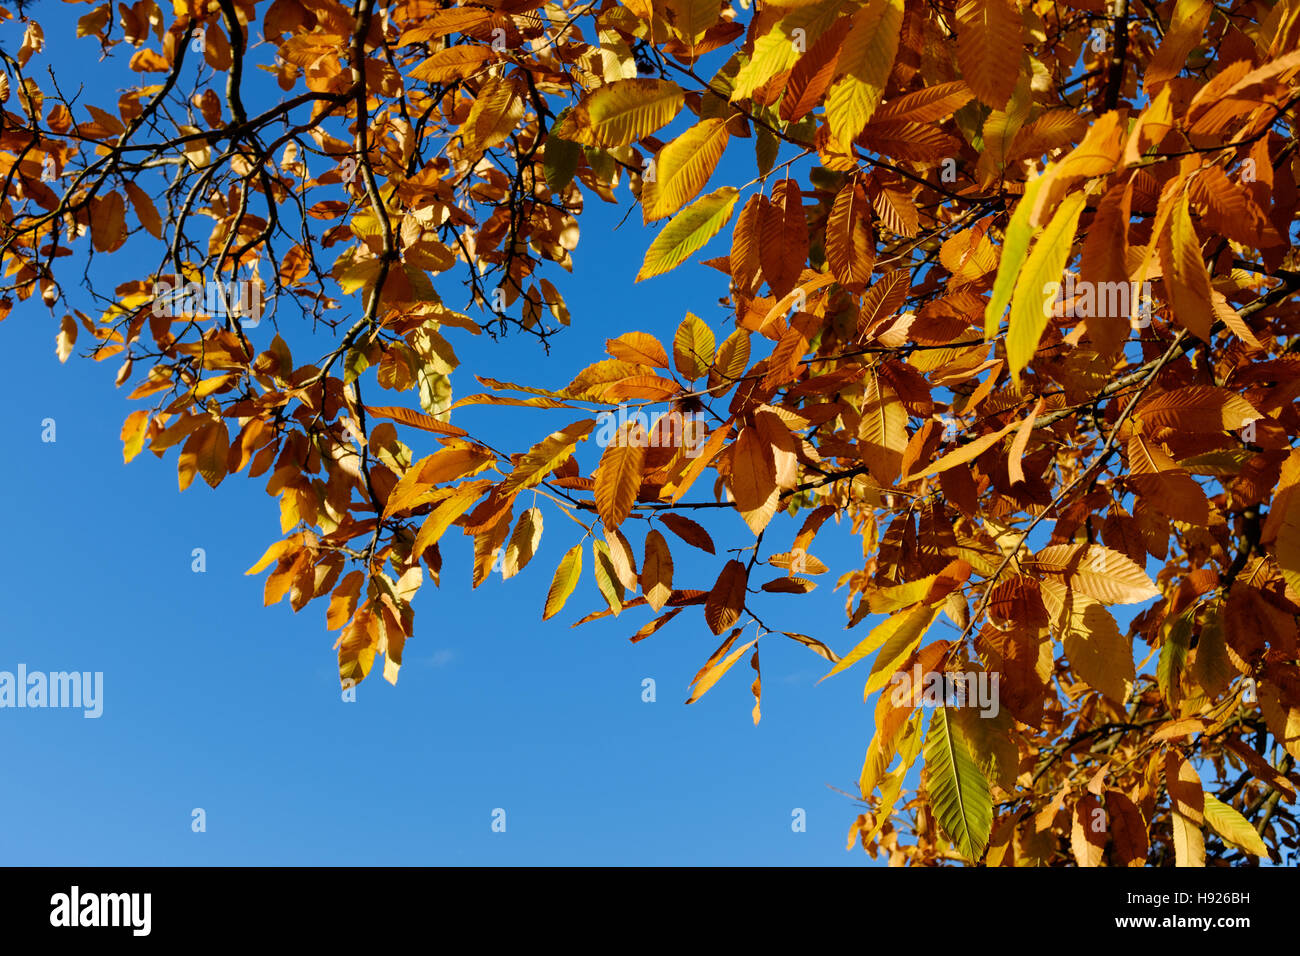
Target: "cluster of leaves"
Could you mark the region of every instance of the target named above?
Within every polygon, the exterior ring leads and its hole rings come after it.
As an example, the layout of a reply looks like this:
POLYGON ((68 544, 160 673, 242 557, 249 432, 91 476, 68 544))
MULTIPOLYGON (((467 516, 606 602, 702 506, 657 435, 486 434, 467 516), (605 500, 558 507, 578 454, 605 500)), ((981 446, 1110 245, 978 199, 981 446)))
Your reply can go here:
POLYGON ((1199 864, 1295 854, 1295 761, 1300 755, 1300 449, 1296 236, 1300 2, 1096 0, 773 0, 752 11, 715 0, 474 0, 273 0, 138 0, 132 5, 89 2, 76 34, 141 77, 115 104, 94 105, 31 72, 47 41, 34 21, 0 73, 4 302, 67 302, 67 257, 78 256, 99 317, 65 306, 57 350, 66 359, 83 331, 96 361, 118 356, 138 401, 122 430, 126 458, 179 446, 179 484, 265 474, 285 534, 249 572, 266 571, 265 602, 327 600, 343 681, 364 679, 379 657, 395 681, 425 573, 438 582, 448 530, 471 537, 474 586, 498 563, 510 578, 534 557, 548 509, 583 530, 557 566, 542 616, 557 615, 586 571, 607 604, 584 621, 649 606, 639 642, 694 605, 721 643, 692 681, 694 702, 749 652, 758 721, 760 643, 797 640, 842 672, 870 658, 864 697, 879 693, 850 840, 896 864, 1199 864), (570 319, 559 290, 542 271, 571 270, 586 196, 612 203, 625 184, 648 224, 668 220, 649 245, 637 281, 669 274, 730 227, 730 248, 712 259, 726 307, 726 335, 688 314, 670 344, 630 331, 563 389, 478 379, 490 391, 453 400, 454 338, 517 327, 545 339, 570 319), (862 565, 842 570, 848 628, 885 615, 842 659, 821 639, 758 618, 759 593, 805 595, 828 568, 810 549, 829 520, 861 540, 862 565), (300 364, 280 336, 256 352, 237 308, 193 316, 156 308, 161 275, 257 283, 277 323, 295 309, 332 343, 325 356, 300 364), (577 412, 577 420, 516 451, 498 449, 450 421, 470 404, 577 412), (998 712, 888 692, 896 673, 998 674, 998 712), (717 555, 704 515, 736 511, 752 533, 709 581, 676 581, 669 539, 717 555), (625 425, 585 467, 579 460, 603 409, 669 402, 672 414, 625 425), (90 279, 95 256, 130 249, 137 274, 104 295, 90 279), (756 176, 747 183, 713 183, 733 140, 752 140, 756 176), (789 545, 764 540, 780 510, 803 520, 789 545), (681 413, 701 414, 711 426, 699 445, 680 440, 681 413), (361 395, 374 384, 413 399, 372 406, 361 395), (407 443, 419 432, 441 448, 417 460, 407 443), (1110 606, 1144 604, 1122 633, 1110 606), (1052 288, 1089 290, 1054 311, 1052 288))

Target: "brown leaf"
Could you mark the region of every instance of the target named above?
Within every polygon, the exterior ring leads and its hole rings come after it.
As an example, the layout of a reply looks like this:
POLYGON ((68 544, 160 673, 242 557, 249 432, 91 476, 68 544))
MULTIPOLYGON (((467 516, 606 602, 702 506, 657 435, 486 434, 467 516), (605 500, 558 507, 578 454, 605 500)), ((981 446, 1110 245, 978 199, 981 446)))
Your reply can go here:
POLYGON ((706 621, 713 633, 719 635, 724 631, 735 625, 744 606, 748 572, 744 564, 735 560, 730 560, 724 567, 707 598, 704 611, 706 621))

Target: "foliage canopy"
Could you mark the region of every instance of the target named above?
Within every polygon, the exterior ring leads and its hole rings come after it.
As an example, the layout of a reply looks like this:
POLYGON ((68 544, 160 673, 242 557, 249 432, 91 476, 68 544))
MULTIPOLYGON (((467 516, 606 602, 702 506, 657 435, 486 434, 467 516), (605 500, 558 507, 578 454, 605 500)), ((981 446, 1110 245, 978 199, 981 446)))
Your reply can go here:
POLYGON ((1139 865, 1295 858, 1294 762, 1300 755, 1300 434, 1296 238, 1300 1, 773 0, 756 9, 710 0, 441 0, 181 0, 85 3, 74 40, 11 16, 0 75, 3 299, 0 312, 43 303, 58 320, 57 354, 116 360, 136 407, 121 428, 125 459, 176 450, 180 487, 249 472, 279 501, 282 537, 259 562, 267 603, 324 601, 343 681, 397 676, 425 575, 437 584, 453 527, 472 540, 473 581, 521 572, 537 552, 546 517, 565 546, 541 616, 553 618, 588 575, 608 604, 583 620, 649 607, 639 642, 683 613, 698 614, 721 643, 692 681, 694 702, 748 654, 759 720, 759 647, 793 639, 827 660, 830 677, 855 668, 876 703, 849 840, 896 863, 1139 865), (629 329, 561 390, 478 375, 483 391, 461 396, 457 339, 517 329, 545 341, 570 321, 562 289, 601 262, 580 262, 579 219, 587 202, 632 203, 655 230, 636 280, 652 285, 704 254, 726 308, 725 328, 688 313, 670 343, 629 329), (853 645, 844 654, 787 623, 823 573, 841 587, 853 645), (98 55, 136 77, 118 98, 61 88, 46 44, 98 55), (457 409, 477 404, 559 418, 511 448, 497 448, 456 424, 457 409), (992 714, 959 695, 898 694, 901 675, 998 676, 992 714), (303 362, 279 334, 253 346, 264 313, 278 327, 298 317, 332 340, 324 356, 303 362), (813 552, 820 531, 837 523, 861 540, 862 563, 831 570, 813 552), (673 553, 687 546, 717 557, 709 580, 675 580, 673 553), (626 405, 667 412, 602 435, 599 414, 626 405), (710 518, 734 510, 749 535, 715 543, 710 518), (760 593, 786 595, 785 620, 757 616, 760 593), (767 533, 782 510, 802 521, 791 541, 767 533), (1141 605, 1122 631, 1112 606, 1141 605), (416 460, 413 435, 441 446, 416 460))

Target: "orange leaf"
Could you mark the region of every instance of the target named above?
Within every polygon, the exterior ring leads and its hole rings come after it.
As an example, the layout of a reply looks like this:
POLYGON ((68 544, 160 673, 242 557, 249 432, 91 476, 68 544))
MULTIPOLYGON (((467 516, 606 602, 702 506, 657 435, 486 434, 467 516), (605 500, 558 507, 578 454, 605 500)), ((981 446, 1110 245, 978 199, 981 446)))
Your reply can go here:
POLYGON ((646 535, 645 554, 640 577, 641 588, 648 604, 658 613, 672 595, 673 563, 666 541, 658 531, 653 529, 646 535))

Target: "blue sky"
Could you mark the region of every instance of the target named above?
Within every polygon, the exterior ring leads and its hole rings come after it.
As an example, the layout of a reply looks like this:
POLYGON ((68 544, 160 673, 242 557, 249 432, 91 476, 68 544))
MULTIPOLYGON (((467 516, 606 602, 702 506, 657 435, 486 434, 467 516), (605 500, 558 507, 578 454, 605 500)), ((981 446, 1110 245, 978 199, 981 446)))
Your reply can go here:
MULTIPOLYGON (((852 790, 871 731, 871 713, 852 674, 814 686, 830 665, 784 637, 763 640, 764 719, 753 726, 747 660, 697 703, 686 708, 687 682, 718 643, 696 607, 639 645, 627 640, 650 616, 645 608, 571 630, 568 624, 602 604, 594 586, 585 580, 560 616, 543 624, 540 615, 553 567, 576 538, 559 512, 548 509, 540 553, 519 577, 469 590, 469 539, 452 542, 440 591, 428 584, 416 600, 417 630, 396 688, 372 674, 353 703, 342 702, 323 604, 262 609, 262 577, 242 574, 279 535, 277 502, 264 493, 264 477, 177 492, 174 449, 161 463, 149 452, 123 466, 118 431, 135 404, 111 385, 117 362, 58 361, 53 347, 59 316, 32 300, 18 305, 0 328, 0 341, 13 360, 0 386, 7 410, 0 432, 15 454, 0 478, 11 545, 0 558, 4 579, 0 670, 104 672, 104 715, 96 721, 69 710, 0 710, 0 732, 12 771, 0 795, 0 862, 17 865, 278 864, 746 864, 863 865, 869 858, 843 847, 857 807, 827 785, 852 790), (206 811, 206 833, 191 832, 193 809, 206 811), (657 681, 657 702, 642 702, 645 677, 657 681), (41 441, 44 419, 56 420, 57 441, 41 441), (206 572, 191 571, 194 548, 205 549, 206 572), (806 811, 806 833, 791 829, 794 809, 806 811), (492 813, 506 811, 506 832, 492 832, 492 813)), ((716 303, 726 284, 718 272, 693 264, 634 288, 632 282, 652 232, 590 197, 574 277, 552 272, 575 317, 547 357, 530 336, 500 342, 451 333, 464 369, 512 380, 559 387, 600 354, 604 339, 635 328, 668 341, 687 309, 707 320, 721 341, 732 324, 716 303)), ((844 633, 843 595, 832 594, 834 573, 862 561, 855 540, 827 527, 813 550, 834 569, 809 597, 765 596, 756 607, 772 625, 815 635, 843 653, 866 632, 844 633)), ((104 86, 92 42, 62 39, 83 8, 52 4, 37 11, 63 85, 104 86)), ((519 449, 577 417, 573 412, 465 413, 458 424, 495 420, 496 437, 519 449)), ((678 586, 709 587, 722 564, 672 539, 678 586)), ((753 540, 735 513, 711 513, 705 522, 722 548, 753 540)), ((720 182, 752 179, 753 140, 733 141, 720 182)), ((136 275, 120 257, 99 258, 93 274, 108 286, 136 275)), ((787 547, 796 525, 779 518, 767 539, 787 547)), ((321 349, 299 350, 291 319, 283 329, 301 364, 321 349)), ((452 379, 458 395, 480 390, 465 370, 452 379)), ((263 346, 273 332, 265 322, 252 339, 263 346)), ((371 383, 367 401, 390 400, 371 383)), ((21 28, 3 25, 6 46, 21 28)))
MULTIPOLYGON (((850 789, 870 734, 870 711, 850 675, 813 686, 829 665, 794 642, 763 641, 764 717, 757 728, 750 721, 749 669, 741 664, 698 703, 685 708, 686 683, 717 643, 695 608, 636 646, 626 640, 648 617, 645 609, 571 630, 567 624, 600 605, 594 586, 584 582, 559 618, 539 620, 552 568, 574 538, 554 511, 535 562, 508 583, 495 576, 471 593, 468 544, 457 539, 449 550, 441 591, 427 585, 416 600, 418 629, 396 688, 371 675, 353 705, 341 701, 323 606, 262 608, 262 578, 242 575, 278 533, 276 505, 259 480, 232 479, 213 491, 199 482, 183 495, 177 492, 174 455, 161 462, 148 453, 123 466, 117 432, 130 406, 111 383, 113 368, 74 358, 60 367, 53 350, 54 320, 25 304, 0 326, 0 340, 15 360, 4 380, 4 439, 15 454, 0 480, 12 545, 0 559, 5 579, 0 669, 103 671, 104 715, 96 721, 61 710, 0 710, 13 784, 0 790, 0 809, 14 824, 0 834, 0 860, 13 864, 856 863, 865 857, 844 852, 844 836, 856 810, 826 783, 850 789), (492 834, 490 815, 497 806, 507 810, 507 833, 492 834), (189 830, 194 807, 207 810, 207 833, 189 830), (791 832, 791 810, 808 811, 807 833, 791 832), (645 676, 657 680, 657 703, 640 700, 645 676), (190 570, 196 547, 206 549, 206 573, 190 570), (57 441, 40 441, 45 418, 56 421, 57 441)), ((604 287, 586 285, 575 299, 575 326, 543 366, 530 340, 497 345, 493 361, 561 378, 580 367, 581 344, 633 326, 668 332, 679 314, 666 301, 690 298, 688 284, 663 282, 654 311, 623 305, 619 326, 599 312, 601 296, 626 296, 640 236, 616 238, 604 287)), ((832 595, 827 575, 812 596, 768 598, 764 618, 847 649, 842 596, 832 595)), ((688 547, 674 545, 678 581, 707 587, 721 560, 695 561, 688 547)), ((718 541, 746 542, 739 517, 727 512, 708 522, 718 541)), ((845 537, 815 550, 833 567, 852 556, 845 537)))

